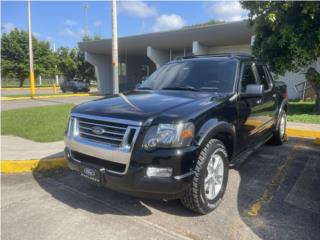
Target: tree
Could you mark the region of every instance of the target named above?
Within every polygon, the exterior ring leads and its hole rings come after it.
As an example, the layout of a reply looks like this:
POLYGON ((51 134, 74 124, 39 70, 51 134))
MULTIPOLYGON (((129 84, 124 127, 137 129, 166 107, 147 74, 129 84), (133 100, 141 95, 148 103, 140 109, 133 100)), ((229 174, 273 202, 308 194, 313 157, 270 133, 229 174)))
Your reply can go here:
POLYGON ((306 77, 313 87, 316 93, 316 103, 315 110, 317 114, 320 114, 320 75, 317 69, 313 65, 320 56, 320 3, 308 1, 304 2, 278 2, 268 1, 264 2, 260 1, 254 2, 241 1, 242 7, 249 10, 249 23, 255 27, 255 40, 253 48, 253 53, 260 58, 268 63, 271 69, 275 74, 284 75, 286 71, 302 72, 306 72, 306 77))
POLYGON ((199 27, 203 27, 207 26, 220 24, 225 23, 224 21, 216 20, 210 20, 208 21, 203 23, 195 24, 183 27, 185 29, 187 29, 199 27))
MULTIPOLYGON (((20 87, 22 87, 25 79, 28 78, 29 72, 29 60, 28 37, 28 32, 21 30, 15 29, 8 34, 4 33, 1 38, 1 57, 2 65, 1 70, 2 76, 18 78, 20 87)), ((33 35, 32 40, 33 44, 34 62, 35 76, 40 75, 48 77, 54 75, 56 71, 55 67, 57 60, 55 56, 51 50, 48 42, 44 41, 39 41, 33 35)))
POLYGON ((21 31, 14 29, 8 34, 4 33, 1 38, 1 59, 2 63, 1 72, 2 76, 7 76, 16 77, 20 83, 20 87, 22 87, 24 81, 28 76, 29 72, 28 51, 28 36, 27 32, 21 31))
POLYGON ((58 64, 58 68, 61 74, 65 76, 67 81, 68 80, 77 79, 83 81, 85 81, 89 83, 90 80, 95 79, 94 68, 91 64, 85 61, 84 54, 85 53, 81 52, 76 48, 69 49, 64 47, 60 47, 57 51, 58 64))
POLYGON ((57 49, 58 66, 59 72, 67 79, 65 80, 70 80, 74 79, 77 73, 78 66, 77 57, 78 52, 76 48, 69 49, 65 47, 61 47, 57 49))
POLYGON ((95 73, 93 65, 85 61, 84 53, 79 51, 77 56, 78 60, 78 67, 77 78, 88 83, 90 83, 90 79, 91 80, 97 79, 95 77, 95 73))

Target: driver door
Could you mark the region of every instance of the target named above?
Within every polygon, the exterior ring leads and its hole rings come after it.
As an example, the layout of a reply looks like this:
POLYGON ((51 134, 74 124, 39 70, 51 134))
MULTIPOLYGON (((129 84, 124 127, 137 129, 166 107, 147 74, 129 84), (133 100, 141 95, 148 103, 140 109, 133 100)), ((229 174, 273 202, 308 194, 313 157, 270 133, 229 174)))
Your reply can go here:
MULTIPOLYGON (((262 100, 260 97, 254 98, 244 98, 238 97, 238 139, 239 151, 244 150, 249 147, 255 144, 258 140, 261 133, 261 130, 264 124, 262 104, 262 100)), ((246 86, 249 84, 259 84, 258 80, 254 71, 254 64, 251 62, 244 62, 241 68, 240 82, 238 88, 238 94, 245 92, 246 86)))

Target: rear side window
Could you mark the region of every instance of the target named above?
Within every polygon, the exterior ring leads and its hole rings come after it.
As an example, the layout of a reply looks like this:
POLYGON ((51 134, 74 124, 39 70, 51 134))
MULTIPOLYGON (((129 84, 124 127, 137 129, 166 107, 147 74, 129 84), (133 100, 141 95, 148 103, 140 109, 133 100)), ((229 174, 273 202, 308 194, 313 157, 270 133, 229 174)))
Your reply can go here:
POLYGON ((247 84, 255 84, 257 83, 255 78, 254 73, 250 64, 245 64, 243 70, 241 81, 241 92, 245 92, 247 84))
POLYGON ((264 87, 264 91, 265 91, 269 90, 271 86, 269 85, 271 85, 268 78, 266 74, 266 72, 263 66, 261 65, 256 65, 257 71, 260 79, 261 85, 262 83, 264 87))

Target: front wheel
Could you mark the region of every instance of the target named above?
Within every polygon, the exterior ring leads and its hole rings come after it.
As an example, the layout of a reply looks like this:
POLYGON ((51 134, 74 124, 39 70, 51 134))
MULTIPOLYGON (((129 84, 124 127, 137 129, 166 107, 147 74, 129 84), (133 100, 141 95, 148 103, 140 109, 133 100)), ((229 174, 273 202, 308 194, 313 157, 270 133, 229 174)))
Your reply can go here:
POLYGON ((202 150, 200 154, 195 168, 194 175, 192 183, 188 189, 186 190, 185 194, 181 199, 182 204, 187 208, 198 213, 202 214, 206 214, 214 210, 218 206, 221 201, 225 191, 227 185, 228 177, 228 155, 225 147, 222 142, 216 139, 211 139, 202 150))
POLYGON ((275 130, 271 139, 271 143, 275 145, 280 145, 285 141, 286 137, 286 130, 287 120, 287 116, 285 111, 282 111, 279 115, 278 122, 275 130))

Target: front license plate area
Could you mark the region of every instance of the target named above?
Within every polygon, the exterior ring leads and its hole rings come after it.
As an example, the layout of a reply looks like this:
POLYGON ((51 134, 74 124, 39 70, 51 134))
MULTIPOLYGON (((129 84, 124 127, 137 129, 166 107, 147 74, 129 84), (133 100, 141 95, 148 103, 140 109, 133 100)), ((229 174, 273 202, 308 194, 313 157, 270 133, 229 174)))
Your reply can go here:
POLYGON ((85 178, 97 184, 101 184, 101 173, 99 169, 90 166, 82 165, 80 167, 80 175, 85 178))

